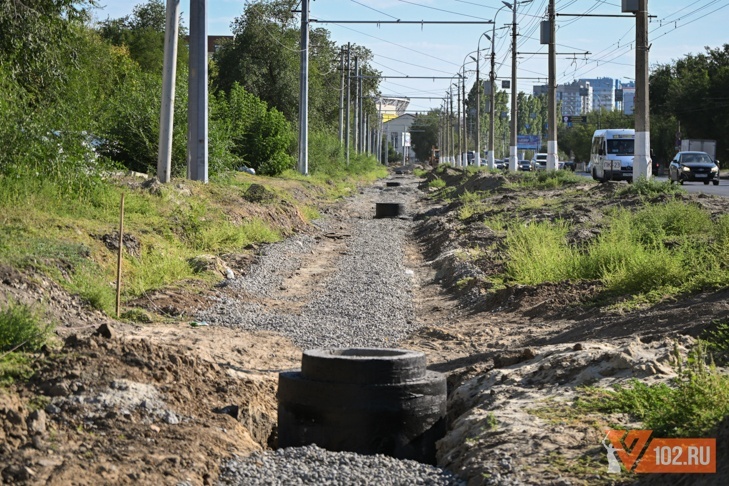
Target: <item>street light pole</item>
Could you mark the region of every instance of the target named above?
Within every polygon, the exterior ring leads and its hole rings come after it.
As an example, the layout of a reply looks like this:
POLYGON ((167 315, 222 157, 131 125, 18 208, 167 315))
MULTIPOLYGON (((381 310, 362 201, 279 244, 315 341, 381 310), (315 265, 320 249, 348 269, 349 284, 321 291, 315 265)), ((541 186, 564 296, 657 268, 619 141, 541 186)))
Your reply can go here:
POLYGON ((556 93, 557 89, 556 72, 556 19, 555 0, 550 0, 548 13, 549 19, 549 46, 548 75, 549 79, 548 84, 548 119, 547 164, 547 170, 550 171, 556 170, 559 165, 558 157, 557 130, 556 105, 556 93))
POLYGON ((513 16, 512 29, 512 62, 511 85, 511 117, 510 136, 509 159, 509 172, 516 172, 518 163, 517 146, 517 56, 517 2, 515 1, 512 7, 513 16))
POLYGON ((479 38, 477 46, 476 67, 476 88, 477 86, 476 95, 476 151, 477 155, 476 162, 476 166, 481 166, 481 126, 480 121, 481 117, 481 113, 480 109, 481 105, 481 99, 480 95, 481 91, 480 76, 480 41, 482 37, 491 38, 484 32, 479 38))
POLYGON ((457 112, 458 134, 458 146, 457 165, 460 166, 462 165, 462 159, 461 161, 462 151, 461 124, 461 96, 460 83, 462 80, 459 74, 459 82, 457 86, 457 112))
POLYGON ((517 170, 518 161, 517 144, 517 131, 518 127, 517 120, 517 8, 519 4, 529 3, 533 0, 525 0, 520 2, 515 1, 511 4, 504 2, 503 3, 512 9, 513 14, 512 29, 512 58, 511 95, 511 126, 509 155, 509 171, 514 172, 517 170))
POLYGON ((652 167, 650 155, 650 130, 649 107, 649 52, 650 46, 648 42, 648 0, 639 0, 636 14, 636 61, 635 66, 636 72, 635 81, 636 87, 634 104, 635 108, 635 145, 633 169, 633 180, 650 179, 652 175, 652 167))
POLYGON ((495 35, 496 17, 501 10, 509 6, 510 5, 504 2, 504 6, 499 8, 494 16, 494 21, 492 25, 491 46, 490 83, 491 88, 490 97, 490 112, 489 145, 489 150, 487 158, 488 169, 495 169, 495 88, 495 81, 496 77, 495 68, 495 35))

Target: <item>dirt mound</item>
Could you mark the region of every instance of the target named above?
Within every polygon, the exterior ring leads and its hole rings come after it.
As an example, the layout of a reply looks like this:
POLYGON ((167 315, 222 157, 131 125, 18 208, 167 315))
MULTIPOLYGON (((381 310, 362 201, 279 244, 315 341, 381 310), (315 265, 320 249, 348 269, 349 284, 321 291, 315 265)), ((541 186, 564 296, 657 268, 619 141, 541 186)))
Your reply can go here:
POLYGON ((6 482, 29 481, 48 484, 175 484, 184 480, 194 484, 210 484, 216 478, 219 458, 248 452, 275 444, 276 403, 274 398, 276 382, 272 378, 232 376, 229 370, 202 356, 193 348, 154 343, 146 339, 123 339, 105 325, 92 337, 69 336, 60 352, 50 351, 39 357, 32 382, 0 398, 0 415, 3 425, 2 474, 6 482))

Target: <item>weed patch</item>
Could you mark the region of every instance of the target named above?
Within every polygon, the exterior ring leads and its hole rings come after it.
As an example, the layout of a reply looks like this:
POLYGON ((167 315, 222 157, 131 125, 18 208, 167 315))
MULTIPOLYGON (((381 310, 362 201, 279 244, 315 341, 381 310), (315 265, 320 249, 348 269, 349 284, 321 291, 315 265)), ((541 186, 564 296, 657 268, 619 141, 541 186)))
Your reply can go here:
POLYGON ((706 347, 700 342, 679 369, 678 376, 670 386, 666 384, 649 385, 634 379, 626 386, 617 386, 610 390, 595 388, 586 388, 576 405, 583 410, 610 413, 626 413, 641 421, 646 428, 653 430, 656 436, 669 437, 682 437, 701 436, 707 433, 720 421, 729 414, 729 376, 723 373, 712 363, 707 363, 706 347))

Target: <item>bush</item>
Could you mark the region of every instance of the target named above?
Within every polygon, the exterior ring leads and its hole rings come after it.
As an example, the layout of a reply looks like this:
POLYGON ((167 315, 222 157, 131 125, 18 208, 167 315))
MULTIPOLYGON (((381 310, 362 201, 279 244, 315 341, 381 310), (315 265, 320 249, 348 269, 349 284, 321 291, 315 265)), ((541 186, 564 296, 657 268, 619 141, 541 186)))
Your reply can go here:
POLYGON ((52 324, 45 322, 45 314, 36 308, 10 300, 0 311, 0 352, 23 351, 30 352, 38 350, 48 342, 53 330, 52 324))
POLYGON ((507 259, 507 272, 511 278, 521 283, 528 284, 534 284, 560 281, 576 277, 574 265, 576 256, 568 246, 566 240, 568 226, 561 221, 554 224, 547 222, 511 225, 508 229, 506 237, 507 259))
POLYGON ((589 388, 583 391, 583 395, 577 402, 578 407, 584 410, 592 410, 610 413, 626 413, 643 422, 644 427, 652 430, 657 437, 688 437, 704 435, 729 414, 729 376, 722 373, 714 366, 706 364, 706 351, 704 346, 700 344, 690 354, 686 362, 679 367, 678 376, 671 386, 664 384, 648 385, 633 379, 628 386, 617 386, 612 390, 589 388))
POLYGON ((235 83, 228 94, 221 92, 212 97, 211 123, 215 128, 218 156, 225 166, 232 163, 242 162, 256 170, 258 174, 275 176, 295 167, 295 161, 289 152, 295 137, 290 125, 281 112, 274 109, 269 109, 265 103, 239 85, 235 83))
POLYGON ((315 130, 310 132, 309 137, 309 172, 312 174, 325 174, 331 176, 338 176, 344 173, 346 163, 343 148, 339 141, 338 136, 327 132, 323 130, 315 130))

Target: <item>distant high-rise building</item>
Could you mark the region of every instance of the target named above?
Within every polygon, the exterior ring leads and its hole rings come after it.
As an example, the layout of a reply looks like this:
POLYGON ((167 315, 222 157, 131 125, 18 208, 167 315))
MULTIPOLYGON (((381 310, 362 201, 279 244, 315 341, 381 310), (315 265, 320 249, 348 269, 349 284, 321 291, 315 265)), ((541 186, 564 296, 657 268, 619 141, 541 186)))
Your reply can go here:
POLYGON ((615 96, 614 79, 606 77, 601 78, 589 79, 583 78, 578 81, 581 83, 589 83, 593 91, 592 106, 592 110, 599 111, 602 107, 602 109, 610 111, 614 110, 616 106, 615 101, 615 96))
POLYGON ((533 96, 549 95, 548 94, 548 85, 534 85, 533 88, 533 96))
POLYGON ((622 84, 623 96, 623 113, 627 115, 632 115, 634 112, 634 107, 635 95, 636 87, 634 82, 622 84))
POLYGON ((593 102, 593 91, 589 82, 574 81, 568 84, 558 85, 556 98, 558 103, 561 103, 561 116, 567 116, 582 115, 591 111, 593 102))
MULTIPOLYGON (((625 114, 632 115, 634 107, 635 83, 631 82, 623 84, 620 80, 605 77, 591 79, 583 78, 570 83, 557 86, 557 101, 561 103, 561 115, 565 116, 572 115, 581 115, 590 111, 605 110, 618 110, 622 109, 625 114)), ((533 85, 533 95, 538 96, 548 93, 548 85, 533 85)))

